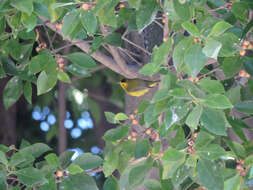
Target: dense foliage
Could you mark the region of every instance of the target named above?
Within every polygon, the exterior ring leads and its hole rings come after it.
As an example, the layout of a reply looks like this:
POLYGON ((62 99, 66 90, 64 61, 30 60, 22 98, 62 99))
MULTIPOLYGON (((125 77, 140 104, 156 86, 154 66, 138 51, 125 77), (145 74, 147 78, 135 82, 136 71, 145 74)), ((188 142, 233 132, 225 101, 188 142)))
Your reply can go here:
MULTIPOLYGON (((91 75, 90 71, 98 66, 96 52, 106 45, 116 47, 123 46, 121 34, 116 32, 117 27, 125 27, 129 31, 137 30, 140 32, 150 24, 157 21, 169 35, 163 37, 164 41, 159 47, 155 46, 152 51, 151 62, 144 65, 138 74, 147 75, 159 74, 161 78, 160 88, 154 95, 151 101, 143 100, 137 109, 129 116, 122 113, 115 114, 110 112, 105 113, 108 122, 118 124, 117 127, 106 132, 103 138, 106 142, 103 158, 89 153, 84 153, 71 163, 72 152, 65 152, 58 156, 52 153, 46 154, 50 149, 47 145, 39 143, 32 145, 24 141, 19 148, 0 146, 0 189, 51 189, 94 190, 98 189, 92 177, 87 174, 89 170, 102 171, 107 178, 104 184, 104 190, 130 190, 144 184, 148 190, 155 190, 207 188, 211 190, 231 190, 248 189, 253 183, 253 141, 248 138, 244 129, 251 128, 244 122, 253 116, 253 60, 252 55, 253 41, 251 32, 253 24, 252 17, 253 1, 247 0, 230 2, 222 0, 130 0, 126 1, 114 0, 102 0, 82 2, 77 0, 1 0, 0 8, 0 77, 10 77, 3 94, 3 101, 6 108, 14 104, 23 93, 28 102, 32 104, 32 84, 37 85, 37 96, 46 93, 57 85, 57 80, 71 83, 70 76, 87 77, 91 75), (59 33, 64 38, 78 45, 78 40, 89 41, 89 54, 78 50, 62 56, 52 49, 52 45, 41 41, 37 27, 47 27, 59 33), (157 179, 148 179, 147 175, 154 167, 160 171, 157 179), (228 136, 227 130, 233 131, 241 141, 237 142, 228 136), (106 25, 111 33, 106 34, 102 32, 101 25, 106 25), (139 131, 131 129, 139 123, 143 129, 139 131), (68 60, 72 63, 64 66, 63 58, 68 60), (116 169, 120 175, 119 180, 114 176, 116 169), (170 72, 173 66, 175 72, 170 72)), ((46 37, 54 34, 50 31, 45 33, 46 37)), ((117 65, 113 64, 112 70, 117 71, 117 65)))

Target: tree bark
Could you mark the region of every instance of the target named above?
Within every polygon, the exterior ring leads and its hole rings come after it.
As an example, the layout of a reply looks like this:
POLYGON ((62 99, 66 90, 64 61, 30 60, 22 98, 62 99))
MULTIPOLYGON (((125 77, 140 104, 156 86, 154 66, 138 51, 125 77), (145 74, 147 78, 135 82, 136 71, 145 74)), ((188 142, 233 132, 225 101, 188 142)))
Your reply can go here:
POLYGON ((1 118, 0 127, 0 144, 3 144, 8 146, 11 145, 15 145, 16 143, 16 103, 7 110, 4 108, 3 101, 3 94, 4 88, 7 82, 8 82, 8 78, 5 78, 0 80, 0 120, 1 118))
POLYGON ((65 151, 67 147, 67 134, 65 126, 64 128, 64 123, 66 115, 66 84, 59 82, 58 85, 58 114, 59 128, 58 145, 58 150, 59 154, 65 151))

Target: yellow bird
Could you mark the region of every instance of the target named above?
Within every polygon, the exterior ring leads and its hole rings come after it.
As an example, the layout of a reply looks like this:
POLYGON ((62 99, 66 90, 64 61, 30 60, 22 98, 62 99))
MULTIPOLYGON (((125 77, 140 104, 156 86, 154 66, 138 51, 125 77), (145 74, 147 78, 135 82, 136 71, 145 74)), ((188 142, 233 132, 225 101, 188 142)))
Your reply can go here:
POLYGON ((143 95, 147 93, 152 87, 156 86, 159 82, 160 81, 150 81, 138 79, 124 79, 120 81, 120 84, 121 86, 127 94, 138 97, 143 95))

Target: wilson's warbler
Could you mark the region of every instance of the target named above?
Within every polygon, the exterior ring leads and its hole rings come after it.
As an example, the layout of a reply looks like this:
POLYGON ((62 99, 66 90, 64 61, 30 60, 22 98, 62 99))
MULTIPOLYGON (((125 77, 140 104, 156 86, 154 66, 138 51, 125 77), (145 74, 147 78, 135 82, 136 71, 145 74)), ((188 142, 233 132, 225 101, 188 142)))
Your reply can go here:
POLYGON ((150 81, 138 79, 124 79, 120 81, 121 88, 122 87, 126 93, 132 96, 136 96, 138 97, 143 95, 148 92, 151 88, 157 85, 159 81, 150 81))

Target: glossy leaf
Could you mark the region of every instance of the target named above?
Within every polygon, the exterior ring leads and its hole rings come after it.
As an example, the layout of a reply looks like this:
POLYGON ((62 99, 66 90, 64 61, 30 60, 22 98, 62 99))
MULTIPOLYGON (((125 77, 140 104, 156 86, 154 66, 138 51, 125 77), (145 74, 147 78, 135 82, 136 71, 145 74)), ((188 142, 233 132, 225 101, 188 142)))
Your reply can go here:
POLYGON ((63 82, 67 83, 71 83, 71 79, 69 77, 67 73, 60 71, 59 71, 57 75, 57 78, 63 82))
POLYGON ((91 69, 97 67, 97 65, 95 61, 94 61, 92 57, 87 54, 79 52, 75 52, 77 53, 74 53, 64 56, 73 63, 79 66, 83 69, 91 69))
POLYGON ((230 102, 226 96, 218 94, 212 94, 208 96, 206 97, 208 98, 204 99, 203 103, 208 107, 216 109, 224 109, 233 108, 233 106, 230 102))
POLYGON ((106 132, 103 137, 104 140, 107 141, 113 141, 113 142, 118 140, 124 137, 128 134, 129 128, 128 126, 121 126, 117 127, 113 129, 111 129, 107 131, 106 132))
POLYGON ((72 163, 67 169, 68 172, 73 175, 80 173, 84 172, 83 171, 83 169, 78 165, 74 163, 72 163))
POLYGON ((62 30, 62 34, 64 39, 72 33, 78 25, 79 23, 79 12, 78 10, 74 10, 72 11, 68 14, 64 16, 63 21, 62 30))
POLYGON ((0 163, 5 164, 3 165, 7 165, 8 161, 4 152, 0 151, 0 163))
POLYGON ((30 82, 26 82, 24 86, 24 95, 27 101, 31 104, 32 104, 32 86, 30 82))
POLYGON ((144 182, 144 186, 149 190, 161 190, 161 186, 160 182, 156 181, 158 180, 153 179, 149 179, 144 182))
POLYGON ((229 58, 225 58, 221 67, 226 77, 226 78, 230 78, 234 76, 238 71, 239 73, 239 71, 242 66, 242 62, 240 58, 238 57, 227 57, 229 58))
POLYGON ((59 159, 56 154, 52 153, 51 153, 46 156, 45 157, 46 160, 48 164, 52 165, 56 167, 59 167, 60 165, 59 159))
POLYGON ((19 10, 28 14, 29 15, 31 15, 33 11, 33 1, 29 0, 13 0, 11 3, 11 5, 19 10))
POLYGON ((185 153, 183 152, 181 152, 175 149, 168 149, 170 150, 166 150, 163 155, 161 159, 163 161, 172 161, 172 162, 180 160, 184 158, 185 157, 185 153))
POLYGON ((178 2, 180 1, 176 0, 173 0, 173 6, 177 15, 184 21, 187 21, 191 19, 191 14, 190 7, 188 3, 182 4, 178 2))
POLYGON ((13 77, 9 80, 4 89, 3 96, 3 103, 6 109, 7 109, 15 103, 20 97, 23 91, 22 82, 19 77, 15 76, 16 77, 13 77))
POLYGON ((225 91, 223 85, 217 80, 212 80, 209 78, 203 78, 205 79, 201 79, 198 84, 205 90, 209 93, 212 94, 212 93, 221 94, 225 93, 225 91))
POLYGON ((77 190, 81 190, 85 189, 90 190, 98 190, 97 186, 93 178, 90 176, 84 173, 77 173, 79 174, 71 175, 67 178, 63 179, 63 180, 60 186, 60 189, 65 190, 70 190, 68 189, 77 190))
POLYGON ((83 170, 94 169, 100 166, 101 165, 103 160, 100 157, 96 155, 94 155, 90 153, 85 153, 83 154, 82 154, 76 158, 73 162, 74 163, 80 166, 83 170))
POLYGON ((56 85, 57 79, 57 75, 52 74, 48 75, 45 71, 42 71, 39 75, 37 82, 37 94, 40 95, 45 93, 49 91, 56 85))
POLYGON ((136 159, 147 156, 149 151, 150 151, 150 144, 148 140, 146 139, 142 140, 141 140, 137 142, 135 149, 135 157, 136 159))
POLYGON ((222 46, 223 45, 219 42, 213 39, 208 39, 206 42, 205 47, 203 49, 203 53, 208 57, 215 59, 217 59, 219 52, 222 46))
POLYGON ((197 129, 197 127, 199 123, 200 118, 203 110, 202 106, 198 105, 197 106, 196 105, 187 117, 186 122, 185 122, 190 128, 192 132, 197 129))
POLYGON ((139 10, 137 10, 136 15, 136 24, 139 31, 143 30, 144 28, 152 22, 156 13, 156 8, 157 2, 154 0, 142 0, 141 3, 139 10))
POLYGON ((204 108, 200 120, 205 128, 209 131, 215 134, 220 135, 226 136, 226 125, 224 113, 221 111, 209 108, 204 108))
POLYGON ((193 23, 189 22, 184 22, 182 25, 183 28, 193 36, 196 37, 200 37, 200 33, 197 27, 193 23))
POLYGON ((115 177, 111 176, 112 177, 107 178, 103 186, 103 190, 119 190, 119 185, 117 179, 115 177))
POLYGON ((185 38, 178 43, 174 49, 173 54, 173 62, 178 72, 181 71, 183 63, 184 63, 184 55, 186 51, 193 43, 193 38, 191 37, 187 37, 185 38))
POLYGON ((25 168, 17 171, 16 174, 18 178, 21 182, 29 187, 39 183, 43 184, 48 182, 47 181, 47 180, 42 172, 42 171, 39 170, 35 168, 29 167, 30 168, 25 168))
POLYGON ((196 45, 192 45, 189 49, 186 50, 184 57, 184 61, 187 67, 190 71, 192 79, 193 78, 195 78, 199 72, 203 69, 206 63, 207 59, 207 58, 204 53, 203 55, 202 49, 200 44, 194 44, 196 45))
POLYGON ((228 23, 223 21, 219 21, 221 22, 216 23, 212 29, 209 35, 210 36, 218 36, 222 34, 227 30, 233 26, 228 23))
POLYGON ((218 165, 215 163, 214 162, 202 159, 198 160, 197 171, 199 177, 200 183, 206 187, 210 190, 219 190, 223 189, 224 186, 223 177, 221 173, 221 171, 218 165))
POLYGON ((236 110, 238 110, 240 112, 251 114, 253 114, 253 101, 244 101, 240 103, 239 103, 234 106, 236 110))
POLYGON ((214 160, 226 155, 226 151, 220 146, 217 144, 209 144, 209 145, 204 147, 201 149, 196 149, 196 153, 202 158, 209 160, 214 160))
POLYGON ((83 11, 81 15, 81 20, 82 24, 86 31, 87 31, 88 35, 90 35, 94 34, 97 28, 97 19, 95 14, 91 11, 83 11))

